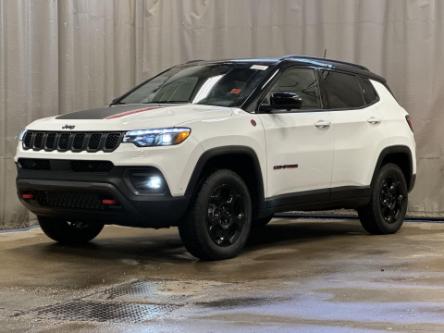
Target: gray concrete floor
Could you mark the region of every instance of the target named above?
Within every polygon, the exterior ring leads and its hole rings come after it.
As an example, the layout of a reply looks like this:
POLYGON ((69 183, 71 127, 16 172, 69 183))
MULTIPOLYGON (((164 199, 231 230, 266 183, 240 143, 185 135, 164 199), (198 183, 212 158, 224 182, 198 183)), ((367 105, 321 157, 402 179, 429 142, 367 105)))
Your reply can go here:
POLYGON ((387 236, 368 236, 356 221, 275 220, 268 227, 253 234, 245 252, 237 258, 220 262, 198 262, 185 251, 174 228, 166 230, 150 230, 109 227, 90 245, 82 247, 65 247, 52 243, 36 228, 28 231, 0 234, 0 332, 7 332, 217 332, 221 331, 246 332, 384 332, 444 332, 444 224, 407 223, 399 234, 387 236))

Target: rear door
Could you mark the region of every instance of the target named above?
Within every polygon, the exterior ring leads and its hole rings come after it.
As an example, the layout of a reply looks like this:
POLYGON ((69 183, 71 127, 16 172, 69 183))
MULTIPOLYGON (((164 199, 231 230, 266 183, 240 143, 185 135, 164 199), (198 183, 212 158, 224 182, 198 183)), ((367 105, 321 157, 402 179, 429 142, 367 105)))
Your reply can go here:
POLYGON ((292 194, 323 189, 318 200, 328 199, 329 194, 328 190, 331 184, 331 175, 333 159, 333 147, 334 147, 330 112, 322 110, 317 70, 305 67, 288 67, 277 79, 263 100, 261 105, 270 105, 270 97, 273 92, 289 92, 296 93, 302 100, 302 105, 300 109, 286 110, 273 110, 269 112, 259 114, 265 130, 267 157, 267 197, 272 197, 284 194, 292 194))
POLYGON ((341 198, 335 197, 335 193, 341 193, 336 190, 351 190, 369 185, 369 180, 373 161, 374 149, 380 131, 382 116, 376 91, 368 79, 353 74, 326 70, 322 70, 320 74, 320 84, 322 88, 324 107, 329 110, 332 118, 334 141, 334 156, 332 180, 332 200, 341 198))

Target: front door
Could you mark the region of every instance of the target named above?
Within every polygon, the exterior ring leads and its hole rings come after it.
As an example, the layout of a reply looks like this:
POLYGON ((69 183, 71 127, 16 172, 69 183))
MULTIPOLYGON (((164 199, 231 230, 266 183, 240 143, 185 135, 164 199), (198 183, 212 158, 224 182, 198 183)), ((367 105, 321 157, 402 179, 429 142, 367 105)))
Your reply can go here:
POLYGON ((318 199, 328 199, 331 182, 334 144, 332 132, 331 113, 322 110, 316 70, 308 68, 291 67, 286 69, 276 81, 262 102, 261 111, 265 107, 272 110, 259 114, 265 131, 267 154, 267 190, 266 197, 274 197, 284 195, 312 194, 316 190, 322 196, 318 199), (275 92, 286 92, 296 94, 303 101, 298 109, 284 110, 272 109, 270 98, 275 92))

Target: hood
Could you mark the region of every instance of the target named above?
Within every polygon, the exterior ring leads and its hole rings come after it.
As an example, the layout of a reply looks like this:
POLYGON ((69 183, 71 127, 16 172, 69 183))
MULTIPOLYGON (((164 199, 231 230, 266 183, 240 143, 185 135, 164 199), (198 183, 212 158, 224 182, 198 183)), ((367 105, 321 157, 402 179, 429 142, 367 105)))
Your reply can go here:
POLYGON ((225 118, 231 115, 232 109, 227 107, 203 105, 191 104, 133 104, 129 105, 119 105, 108 107, 85 110, 49 118, 41 119, 34 122, 28 127, 37 130, 65 130, 84 131, 107 130, 125 130, 176 126, 199 120, 220 119, 225 118))
POLYGON ((172 105, 164 104, 155 104, 151 105, 141 104, 131 104, 129 105, 118 105, 100 108, 84 110, 63 115, 56 117, 56 119, 96 119, 112 119, 124 117, 135 114, 149 111, 154 110, 158 110, 172 105))

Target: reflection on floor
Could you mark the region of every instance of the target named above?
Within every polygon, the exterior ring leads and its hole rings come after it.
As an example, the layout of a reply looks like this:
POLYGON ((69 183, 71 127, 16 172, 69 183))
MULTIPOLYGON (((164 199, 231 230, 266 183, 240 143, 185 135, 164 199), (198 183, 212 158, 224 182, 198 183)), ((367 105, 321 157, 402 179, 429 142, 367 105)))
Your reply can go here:
POLYGON ((417 332, 444 331, 444 224, 407 223, 397 235, 383 236, 368 236, 354 220, 276 219, 268 227, 254 231, 245 252, 236 259, 218 262, 200 262, 187 253, 178 238, 176 229, 156 230, 133 229, 109 226, 91 245, 80 247, 65 247, 52 243, 37 228, 22 232, 0 233, 0 331, 79 331, 118 332, 127 331, 198 332, 219 331, 250 332, 293 331, 298 329, 303 332, 400 332, 413 331, 417 332))

